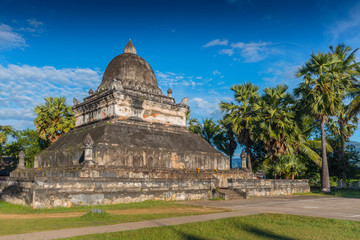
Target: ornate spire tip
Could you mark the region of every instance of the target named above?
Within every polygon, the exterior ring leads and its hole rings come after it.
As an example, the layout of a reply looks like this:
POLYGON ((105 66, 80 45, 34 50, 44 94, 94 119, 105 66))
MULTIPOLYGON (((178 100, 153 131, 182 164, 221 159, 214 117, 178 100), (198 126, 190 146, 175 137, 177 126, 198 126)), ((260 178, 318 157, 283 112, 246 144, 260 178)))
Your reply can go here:
POLYGON ((124 53, 130 53, 135 54, 137 53, 135 48, 133 44, 132 43, 131 39, 130 38, 127 44, 124 49, 124 53))

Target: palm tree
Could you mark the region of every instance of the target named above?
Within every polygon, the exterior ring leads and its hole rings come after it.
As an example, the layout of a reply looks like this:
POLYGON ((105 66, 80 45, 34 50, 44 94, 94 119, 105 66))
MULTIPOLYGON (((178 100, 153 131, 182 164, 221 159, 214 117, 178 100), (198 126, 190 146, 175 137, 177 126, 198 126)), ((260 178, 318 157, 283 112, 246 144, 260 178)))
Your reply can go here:
POLYGON ((251 159, 250 152, 251 147, 254 142, 255 134, 255 121, 256 113, 253 109, 254 104, 260 97, 258 92, 259 88, 251 83, 246 83, 239 85, 234 85, 231 89, 234 93, 236 103, 231 102, 229 103, 221 101, 220 106, 221 110, 227 114, 223 117, 225 122, 232 125, 232 129, 235 134, 237 138, 238 143, 245 146, 247 154, 247 165, 249 170, 252 171, 251 159))
POLYGON ((8 135, 11 135, 14 131, 12 127, 10 126, 3 125, 5 126, 0 125, 0 145, 6 142, 8 138, 8 135))
POLYGON ((237 147, 237 143, 235 137, 231 124, 227 123, 223 120, 219 120, 218 122, 220 126, 220 132, 215 136, 213 141, 216 148, 228 156, 230 160, 230 170, 232 167, 232 158, 237 147))
POLYGON ((40 105, 36 106, 34 110, 37 116, 34 122, 38 132, 41 138, 47 140, 51 143, 55 142, 61 135, 69 131, 74 128, 75 122, 74 115, 71 107, 65 104, 66 99, 63 97, 58 98, 56 97, 49 97, 45 99, 46 103, 44 105, 40 105))
POLYGON ((304 76, 304 81, 294 91, 296 96, 301 96, 301 103, 303 114, 307 113, 313 116, 320 122, 321 130, 322 156, 322 172, 321 176, 322 192, 330 192, 330 183, 326 149, 325 128, 325 124, 330 116, 335 116, 339 111, 342 100, 342 92, 345 86, 342 85, 342 79, 338 76, 337 71, 340 61, 336 55, 329 53, 323 53, 319 52, 318 54, 312 53, 310 58, 297 72, 297 77, 304 76))
MULTIPOLYGON (((338 70, 339 77, 343 83, 347 87, 346 91, 350 90, 357 82, 356 77, 360 75, 359 67, 359 63, 355 62, 355 55, 358 50, 358 48, 353 51, 351 47, 340 44, 334 48, 333 46, 330 46, 331 53, 337 56, 340 61, 339 65, 338 70)), ((353 109, 346 106, 342 106, 339 112, 337 121, 338 125, 338 130, 341 143, 340 159, 343 163, 343 170, 342 172, 344 183, 346 178, 346 162, 344 153, 345 151, 345 141, 353 134, 348 135, 354 131, 347 131, 354 124, 348 124, 353 120, 358 120, 353 116, 356 111, 352 111, 353 109)), ((349 105, 354 106, 354 102, 349 105)), ((337 127, 334 124, 333 127, 337 127)), ((345 94, 348 92, 343 92, 345 94)), ((344 94, 343 98, 345 98, 344 94)))
POLYGON ((304 164, 297 158, 295 154, 285 154, 287 155, 282 155, 278 157, 278 161, 272 163, 268 168, 268 172, 272 172, 273 173, 275 178, 277 177, 275 176, 282 176, 286 178, 284 179, 295 179, 295 176, 300 175, 298 174, 303 173, 306 168, 304 164))
POLYGON ((295 120, 295 114, 292 108, 295 101, 292 95, 286 92, 288 88, 286 85, 278 85, 277 87, 265 88, 264 90, 265 94, 261 98, 261 100, 254 104, 254 110, 258 111, 257 118, 258 134, 259 140, 263 141, 266 149, 270 155, 270 161, 276 161, 279 155, 289 154, 292 151, 295 144, 301 142, 300 136, 302 136, 299 128, 295 120))
POLYGON ((190 115, 191 111, 189 109, 186 113, 186 121, 187 129, 192 132, 196 134, 200 134, 201 132, 201 126, 198 120, 190 115))
POLYGON ((213 141, 215 137, 216 136, 218 135, 220 130, 220 126, 211 118, 207 118, 202 120, 202 123, 200 135, 209 143, 212 145, 213 145, 213 141))
POLYGON ((339 160, 343 163, 342 176, 344 184, 346 184, 347 172, 348 171, 347 166, 348 165, 347 161, 345 157, 345 142, 348 142, 350 137, 351 137, 357 128, 358 119, 356 115, 355 115, 348 111, 350 110, 349 105, 347 106, 343 104, 341 107, 341 109, 337 119, 331 119, 329 122, 329 129, 332 131, 333 135, 340 139, 340 158, 339 160))

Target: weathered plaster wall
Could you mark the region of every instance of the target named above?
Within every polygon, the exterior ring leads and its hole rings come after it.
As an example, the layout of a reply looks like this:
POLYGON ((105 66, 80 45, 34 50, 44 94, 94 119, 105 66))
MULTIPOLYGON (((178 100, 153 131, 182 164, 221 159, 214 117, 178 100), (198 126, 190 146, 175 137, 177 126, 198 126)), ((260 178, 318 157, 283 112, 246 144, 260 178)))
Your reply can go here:
POLYGON ((229 188, 240 191, 240 192, 245 193, 246 197, 247 198, 255 196, 268 196, 289 195, 295 193, 299 193, 310 192, 310 187, 307 180, 298 180, 276 179, 245 179, 247 180, 241 179, 230 179, 228 184, 229 188))
POLYGON ((229 159, 215 149, 208 143, 198 135, 192 133, 184 129, 179 128, 154 125, 145 125, 141 122, 134 122, 130 123, 120 122, 101 123, 77 128, 65 134, 47 149, 38 156, 35 165, 37 167, 52 167, 79 166, 83 158, 84 149, 82 144, 87 134, 90 134, 94 141, 93 156, 96 165, 146 168, 181 169, 216 169, 220 170, 229 169, 229 159))
POLYGON ((128 90, 119 91, 113 90, 108 90, 84 99, 84 102, 74 106, 75 117, 76 121, 76 127, 103 120, 110 119, 114 119, 123 121, 129 119, 142 121, 152 123, 157 123, 167 125, 185 127, 186 125, 186 113, 188 109, 187 105, 176 104, 173 98, 136 91, 128 90))

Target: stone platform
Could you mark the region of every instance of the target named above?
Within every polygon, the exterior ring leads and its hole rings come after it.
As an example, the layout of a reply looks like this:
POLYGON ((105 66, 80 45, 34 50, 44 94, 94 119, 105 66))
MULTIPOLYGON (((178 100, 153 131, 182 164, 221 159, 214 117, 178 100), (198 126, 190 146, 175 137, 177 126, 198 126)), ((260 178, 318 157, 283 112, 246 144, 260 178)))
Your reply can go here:
POLYGON ((0 195, 2 200, 16 204, 28 205, 34 208, 62 207, 70 207, 76 205, 94 205, 124 203, 151 200, 187 200, 208 199, 219 195, 219 188, 227 188, 245 192, 249 196, 266 196, 285 195, 297 192, 306 192, 310 190, 307 180, 260 180, 254 179, 253 175, 247 171, 237 170, 215 171, 208 171, 153 169, 137 169, 114 167, 105 167, 97 166, 86 168, 62 168, 23 169, 12 172, 10 177, 0 179, 0 195))

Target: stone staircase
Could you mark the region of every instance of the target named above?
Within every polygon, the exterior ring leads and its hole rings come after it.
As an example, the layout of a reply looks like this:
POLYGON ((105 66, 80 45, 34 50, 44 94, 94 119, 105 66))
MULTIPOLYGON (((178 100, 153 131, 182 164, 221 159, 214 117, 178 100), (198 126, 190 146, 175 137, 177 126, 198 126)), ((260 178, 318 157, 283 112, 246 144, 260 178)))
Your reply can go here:
POLYGON ((229 200, 244 199, 246 198, 246 193, 241 191, 242 190, 236 189, 220 188, 219 190, 219 194, 224 197, 225 200, 229 200))

